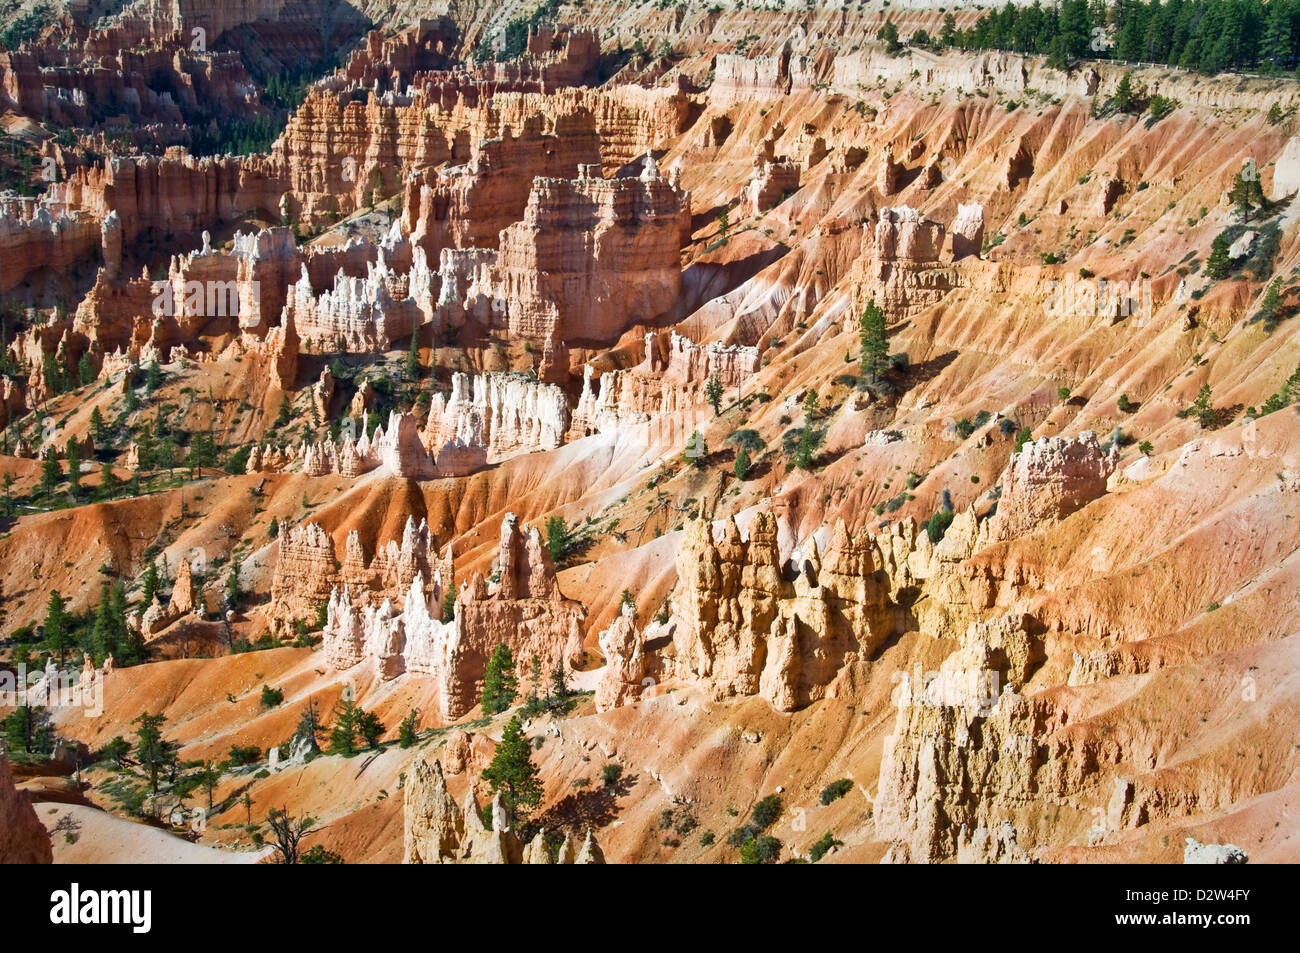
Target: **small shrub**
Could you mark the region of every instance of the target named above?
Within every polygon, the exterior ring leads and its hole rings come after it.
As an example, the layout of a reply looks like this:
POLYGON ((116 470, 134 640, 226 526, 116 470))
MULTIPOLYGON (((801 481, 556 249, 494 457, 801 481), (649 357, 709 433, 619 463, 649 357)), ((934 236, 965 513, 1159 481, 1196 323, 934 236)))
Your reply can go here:
POLYGON ((809 859, 812 863, 816 863, 829 852, 832 847, 838 846, 842 846, 843 842, 838 840, 833 837, 832 833, 828 831, 816 842, 812 846, 809 853, 809 859))
POLYGON ((828 805, 843 797, 851 791, 853 782, 849 779, 841 779, 830 783, 820 791, 819 803, 824 806, 828 805))

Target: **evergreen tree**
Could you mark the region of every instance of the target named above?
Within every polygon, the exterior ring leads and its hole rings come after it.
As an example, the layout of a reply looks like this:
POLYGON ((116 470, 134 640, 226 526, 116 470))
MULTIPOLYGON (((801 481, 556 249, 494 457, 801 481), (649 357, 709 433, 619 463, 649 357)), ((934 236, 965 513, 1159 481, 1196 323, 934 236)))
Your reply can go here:
POLYGON ((133 720, 132 724, 138 725, 137 731, 136 758, 139 763, 149 774, 151 792, 156 798, 158 791, 158 783, 161 770, 169 763, 174 752, 174 746, 162 738, 162 729, 166 721, 164 714, 151 714, 146 711, 133 720))
POLYGON ((47 754, 53 749, 54 735, 49 713, 44 707, 34 707, 29 704, 19 706, 3 720, 3 735, 7 749, 14 752, 21 750, 28 754, 47 754))
POLYGON ((504 727, 501 740, 497 746, 491 764, 483 771, 482 779, 488 782, 494 794, 500 792, 504 806, 515 823, 525 819, 530 809, 540 803, 543 791, 538 770, 531 760, 531 745, 524 735, 518 716, 513 716, 504 727))
POLYGON ((788 431, 783 437, 783 448, 790 467, 813 471, 818 450, 822 444, 825 434, 823 430, 814 427, 809 423, 803 427, 788 431))
POLYGON ((108 442, 105 424, 102 414, 98 406, 93 409, 90 419, 91 431, 92 438, 97 449, 104 447, 108 442))
POLYGON ((1221 233, 1213 240, 1210 254, 1205 261, 1205 270, 1208 277, 1215 279, 1221 279, 1227 277, 1233 267, 1228 252, 1231 245, 1225 233, 1221 233))
POLYGON ((112 601, 107 581, 101 583, 101 593, 92 628, 92 643, 93 653, 99 660, 111 655, 115 657, 121 654, 118 642, 118 627, 113 617, 112 601))
POLYGON ((412 708, 400 724, 398 740, 400 747, 404 749, 409 748, 415 744, 418 738, 418 732, 417 728, 419 715, 418 710, 412 708))
POLYGON ((240 583, 238 563, 232 563, 231 567, 226 579, 224 589, 224 601, 228 610, 232 610, 237 607, 242 597, 242 591, 240 583))
POLYGON ((151 361, 146 370, 146 392, 152 394, 160 385, 162 381, 162 376, 160 367, 156 359, 151 361))
POLYGON ((221 772, 213 763, 205 760, 197 771, 191 777, 206 791, 208 811, 212 811, 214 791, 220 780, 221 772))
POLYGON ((315 700, 310 700, 304 709, 293 737, 294 742, 301 740, 306 740, 311 753, 319 752, 320 748, 317 736, 321 729, 315 700))
POLYGON ((75 438, 69 441, 66 452, 68 463, 68 478, 71 496, 75 499, 80 493, 80 484, 81 450, 75 438))
POLYGON ((1278 0, 1273 0, 1267 6, 1267 21, 1260 41, 1259 58, 1266 72, 1284 72, 1290 67, 1292 44, 1292 16, 1295 8, 1278 0))
POLYGON ((955 17, 950 11, 944 14, 943 24, 939 36, 939 42, 942 46, 949 47, 954 45, 957 38, 957 34, 955 17))
POLYGON ((419 348, 419 330, 418 325, 412 335, 407 356, 405 369, 408 380, 414 382, 418 381, 420 369, 419 348))
POLYGON ((110 760, 119 767, 124 767, 131 751, 130 743, 119 735, 110 740, 101 751, 101 756, 105 759, 110 760))
POLYGON ((63 475, 62 467, 56 457, 52 454, 46 457, 42 465, 41 476, 41 490, 47 501, 52 496, 55 488, 62 479, 63 475))
POLYGON ((1128 112, 1133 104, 1133 96, 1131 78, 1131 73, 1125 73, 1117 86, 1113 101, 1116 108, 1122 112, 1128 112))
POLYGON ((1200 389, 1192 406, 1192 415, 1195 416, 1202 428, 1208 428, 1213 426, 1217 418, 1217 413, 1212 404, 1211 390, 1208 384, 1204 384, 1200 389))
POLYGON ((1243 222, 1248 221, 1253 210, 1252 206, 1253 190, 1251 181, 1247 179, 1244 173, 1239 171, 1234 177, 1232 185, 1228 193, 1229 200, 1235 205, 1238 212, 1241 216, 1243 222))
POLYGON ((888 344, 886 334, 886 320, 884 312, 873 298, 869 301, 860 321, 860 368, 862 375, 876 383, 888 368, 888 344))
POLYGON ((72 630, 71 621, 66 611, 64 602, 58 590, 52 590, 48 599, 46 615, 43 624, 44 647, 62 663, 68 651, 76 644, 72 630))
POLYGON ((551 671, 550 689, 548 693, 548 698, 556 702, 562 703, 567 701, 571 693, 568 686, 563 664, 557 664, 551 671))
POLYGON ((105 461, 101 466, 100 473, 100 493, 104 499, 114 499, 121 490, 121 482, 115 473, 112 464, 105 461))
POLYGON ((448 624, 454 620, 455 606, 455 590, 452 579, 448 581, 448 587, 443 600, 441 611, 441 621, 448 624))
POLYGON ((708 402, 712 407, 716 418, 720 413, 720 404, 723 394, 723 387, 718 374, 715 370, 709 377, 706 384, 706 397, 708 402))
POLYGON ((737 479, 742 480, 746 479, 752 465, 749 455, 745 448, 741 447, 738 451, 735 459, 733 472, 737 479))
POLYGON ((81 357, 78 367, 78 381, 81 386, 85 386, 91 383, 95 380, 95 372, 88 352, 81 357))
POLYGON ((360 721, 362 713, 348 692, 333 707, 334 725, 330 732, 330 753, 350 756, 356 753, 356 737, 360 728, 360 721))
POLYGON ((515 661, 509 647, 500 642, 487 663, 481 699, 482 711, 487 715, 496 715, 508 709, 516 697, 518 685, 515 673, 515 661))
POLYGON ((558 565, 567 553, 569 545, 569 534, 564 519, 558 515, 551 515, 546 520, 544 525, 548 552, 553 562, 558 565))
POLYGON ((1283 279, 1277 278, 1270 284, 1261 302, 1258 318, 1270 322, 1277 318, 1282 305, 1281 287, 1283 279))
POLYGON ((141 580, 141 601, 147 607, 151 602, 158 591, 159 585, 159 574, 156 562, 150 562, 146 567, 141 580))
POLYGON ((1070 58, 1081 58, 1087 56, 1090 51, 1091 41, 1091 25, 1088 8, 1087 0, 1064 0, 1061 9, 1059 30, 1064 44, 1064 53, 1070 58))
POLYGON ((167 470, 170 478, 177 463, 177 447, 173 437, 169 434, 158 446, 155 457, 155 461, 158 468, 167 470))
POLYGON ((893 54, 899 52, 902 48, 899 38, 899 34, 897 26, 891 20, 887 20, 879 32, 878 37, 885 45, 888 53, 893 54))
POLYGON ((357 721, 357 731, 371 749, 378 749, 380 739, 386 729, 381 720, 372 712, 361 711, 357 721))

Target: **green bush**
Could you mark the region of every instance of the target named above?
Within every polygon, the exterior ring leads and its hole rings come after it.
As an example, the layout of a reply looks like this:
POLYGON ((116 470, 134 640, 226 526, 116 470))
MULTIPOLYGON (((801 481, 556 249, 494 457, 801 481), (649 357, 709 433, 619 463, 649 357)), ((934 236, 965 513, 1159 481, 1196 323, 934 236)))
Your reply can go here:
POLYGON ((771 794, 758 801, 751 813, 751 821, 761 830, 765 830, 775 823, 781 814, 783 806, 780 796, 776 794, 771 794))
POLYGON ((826 806, 843 797, 851 791, 853 784, 851 780, 846 778, 832 782, 823 788, 820 794, 819 801, 821 805, 826 806))
POLYGON ((812 846, 809 853, 809 860, 814 863, 819 862, 833 846, 842 846, 843 842, 838 840, 833 837, 832 833, 828 831, 816 842, 812 846))

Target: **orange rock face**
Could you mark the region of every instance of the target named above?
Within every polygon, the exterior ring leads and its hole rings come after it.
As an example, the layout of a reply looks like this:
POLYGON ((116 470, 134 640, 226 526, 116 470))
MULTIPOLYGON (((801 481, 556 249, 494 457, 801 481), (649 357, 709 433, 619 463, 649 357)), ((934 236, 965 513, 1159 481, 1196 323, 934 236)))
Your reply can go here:
POLYGON ((0 756, 0 862, 7 864, 25 864, 52 863, 52 854, 49 837, 37 816, 27 795, 16 790, 8 759, 0 756))
POLYGON ((679 242, 683 219, 690 219, 689 199, 656 174, 636 179, 535 179, 521 221, 503 231, 498 265, 498 295, 507 302, 504 323, 509 332, 541 344, 553 335, 568 341, 611 342, 629 326, 650 320, 672 310, 680 290, 679 242))

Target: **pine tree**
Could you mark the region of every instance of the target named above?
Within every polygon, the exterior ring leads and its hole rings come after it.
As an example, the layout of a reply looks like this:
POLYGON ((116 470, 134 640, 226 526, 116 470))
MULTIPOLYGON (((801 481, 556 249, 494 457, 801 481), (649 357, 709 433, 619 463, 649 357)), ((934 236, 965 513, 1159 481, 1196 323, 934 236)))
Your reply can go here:
POLYGON ((887 20, 879 32, 878 37, 886 46, 887 51, 891 55, 901 51, 902 45, 899 40, 899 34, 897 26, 891 20, 887 20))
POLYGON ((1221 233, 1213 240, 1210 254, 1205 261, 1205 270, 1208 277, 1215 279, 1226 278, 1231 271, 1232 265, 1229 255, 1230 242, 1225 234, 1221 233))
POLYGON ((79 445, 75 439, 70 440, 67 447, 68 473, 68 478, 71 496, 75 499, 80 493, 80 480, 81 454, 79 445))
POLYGON ((412 708, 400 724, 398 740, 400 747, 404 749, 409 748, 415 744, 418 739, 418 732, 417 728, 419 715, 418 709, 412 708))
POLYGON ((156 562, 150 562, 146 567, 141 580, 141 600, 146 607, 150 604, 159 588, 159 574, 156 562))
POLYGON ((706 384, 706 397, 714 412, 715 417, 720 414, 720 404, 723 394, 723 387, 718 374, 715 370, 709 377, 706 384))
POLYGON ((121 490, 121 482, 114 472, 112 464, 104 461, 100 469, 100 492, 103 499, 114 499, 121 490))
POLYGON ((955 45, 957 33, 955 17, 951 12, 947 12, 944 17, 942 27, 939 36, 939 42, 942 46, 949 47, 955 45))
POLYGON ((1217 414, 1212 404, 1211 390, 1208 384, 1203 384, 1192 406, 1192 415, 1195 416, 1202 428, 1209 428, 1216 422, 1217 414))
POLYGON ((1087 56, 1090 51, 1091 35, 1091 25, 1087 0, 1065 0, 1061 7, 1059 30, 1063 43, 1063 52, 1067 57, 1076 59, 1087 56))
POLYGON ((242 591, 240 583, 238 563, 233 563, 226 579, 224 590, 224 600, 228 609, 234 609, 239 603, 242 597, 242 591))
POLYGON ((212 811, 214 791, 220 780, 221 772, 212 762, 204 760, 197 771, 191 777, 206 791, 208 811, 212 811))
POLYGON ((56 457, 52 454, 46 457, 42 465, 41 476, 41 487, 44 497, 48 500, 53 494, 54 489, 62 479, 63 475, 62 467, 56 457))
POLYGON ((332 712, 335 720, 334 725, 330 732, 330 753, 350 756, 356 753, 356 737, 360 727, 361 711, 350 694, 346 694, 335 705, 332 712))
POLYGON ((564 519, 557 515, 551 515, 546 520, 544 525, 548 552, 552 561, 558 565, 564 557, 568 549, 569 543, 569 535, 564 519))
POLYGON ((1292 42, 1291 11, 1286 4, 1273 0, 1267 6, 1267 22, 1259 45, 1259 58, 1266 72, 1284 72, 1290 64, 1292 42))
POLYGON ((310 752, 315 753, 319 752, 320 748, 317 736, 321 728, 315 700, 310 700, 304 709, 293 737, 294 743, 301 739, 307 741, 310 752))
POLYGON ((1234 177, 1232 186, 1228 193, 1228 197, 1241 216, 1243 222, 1248 221, 1253 210, 1252 205, 1253 191, 1252 184, 1246 177, 1244 173, 1239 171, 1234 177))
POLYGON ((81 357, 78 367, 78 381, 81 386, 85 386, 91 383, 95 380, 95 372, 88 352, 81 357))
POLYGON ((814 427, 807 423, 804 427, 789 431, 783 437, 783 446, 787 459, 792 467, 809 471, 814 469, 817 453, 824 440, 825 434, 823 430, 814 427))
POLYGON ((1122 112, 1128 112, 1133 103, 1133 97, 1131 77, 1131 73, 1125 73, 1117 86, 1113 101, 1116 108, 1122 112))
POLYGON ((117 626, 113 618, 112 605, 108 584, 105 580, 101 585, 101 593, 92 628, 92 646, 94 655, 100 660, 110 655, 118 656, 120 652, 117 626))
POLYGON ((162 381, 162 376, 160 366, 155 358, 148 366, 146 372, 146 392, 152 394, 159 387, 162 381))
POLYGON ((65 655, 75 644, 71 628, 71 621, 66 613, 64 601, 57 590, 52 590, 47 603, 47 610, 43 626, 44 643, 47 651, 57 656, 60 663, 64 660, 65 655))
POLYGON ((751 460, 749 454, 742 446, 737 453, 734 463, 734 474, 738 480, 745 480, 751 468, 751 460))
POLYGON ((500 642, 495 649, 486 666, 481 702, 483 712, 488 715, 498 714, 508 709, 516 697, 518 685, 515 673, 515 661, 509 647, 500 642))
POLYGON ((1283 279, 1277 278, 1268 287, 1261 303, 1258 317, 1267 322, 1273 321, 1277 316, 1282 304, 1281 287, 1283 279))
POLYGON ((405 368, 407 379, 413 382, 418 381, 420 369, 419 346, 419 329, 418 325, 413 332, 410 343, 405 368))
POLYGON ((455 609, 455 590, 453 581, 449 580, 448 587, 443 600, 441 612, 441 621, 444 623, 450 623, 454 621, 455 609))
POLYGON ((884 312, 873 298, 869 301, 860 321, 860 368, 862 375, 876 383, 888 368, 888 343, 886 335, 886 320, 884 312))
POLYGON ((386 729, 381 720, 372 712, 361 711, 357 721, 357 731, 365 741, 370 749, 378 749, 380 739, 386 729))
POLYGON ((156 798, 158 791, 158 783, 160 771, 170 760, 174 746, 163 739, 162 730, 166 720, 163 714, 151 714, 146 711, 133 720, 132 724, 138 725, 137 734, 136 758, 139 763, 149 774, 151 791, 156 798))
POLYGON ((497 746, 491 764, 483 771, 482 779, 488 782, 494 794, 501 793, 504 806, 516 824, 527 817, 530 809, 540 803, 543 791, 538 769, 531 759, 531 745, 524 735, 518 716, 512 716, 503 729, 501 741, 497 746))
POLYGON ((102 414, 98 406, 93 409, 90 419, 91 433, 96 448, 101 448, 108 442, 105 425, 102 414))
POLYGON ((52 750, 54 738, 50 715, 45 707, 34 707, 29 704, 19 705, 8 717, 3 719, 3 737, 6 745, 10 751, 21 750, 29 754, 37 753, 45 754, 52 750))

